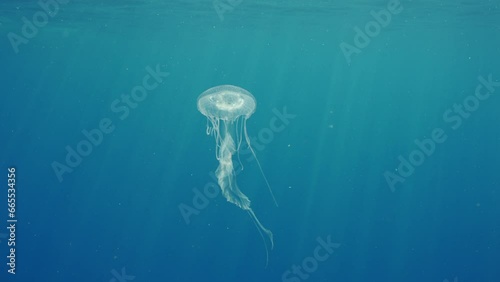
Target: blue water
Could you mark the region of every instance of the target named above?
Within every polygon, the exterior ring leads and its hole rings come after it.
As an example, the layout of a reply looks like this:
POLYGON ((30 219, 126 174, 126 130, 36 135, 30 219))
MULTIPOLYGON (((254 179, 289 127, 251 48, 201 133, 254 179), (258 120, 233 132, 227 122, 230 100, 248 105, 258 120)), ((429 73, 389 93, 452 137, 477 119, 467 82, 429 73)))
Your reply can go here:
POLYGON ((105 282, 144 281, 339 281, 500 282, 499 112, 500 102, 500 1, 404 1, 395 4, 389 1, 249 0, 122 1, 69 1, 48 7, 49 14, 35 1, 3 1, 0 5, 0 184, 3 190, 0 194, 0 281, 100 281, 105 282), (276 207, 257 164, 244 144, 239 155, 245 170, 236 172, 239 187, 252 201, 252 207, 262 224, 274 233, 274 250, 270 250, 267 268, 265 244, 247 213, 222 198, 211 175, 217 167, 214 137, 206 135, 207 120, 196 108, 197 97, 207 88, 228 83, 249 90, 257 100, 257 110, 247 121, 248 134, 280 207, 276 207), (8 273, 7 168, 15 167, 16 190, 15 275, 8 273))

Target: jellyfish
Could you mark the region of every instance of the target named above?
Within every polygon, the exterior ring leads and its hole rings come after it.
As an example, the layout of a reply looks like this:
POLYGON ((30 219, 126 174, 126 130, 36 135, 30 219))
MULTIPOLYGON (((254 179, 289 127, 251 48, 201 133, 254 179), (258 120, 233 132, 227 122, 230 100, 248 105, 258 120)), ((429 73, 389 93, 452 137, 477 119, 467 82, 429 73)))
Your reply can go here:
POLYGON ((253 114, 256 108, 256 101, 253 95, 245 89, 236 86, 228 85, 221 85, 209 89, 205 91, 198 97, 197 106, 198 110, 207 118, 207 127, 206 131, 207 135, 211 134, 215 137, 216 145, 216 157, 219 162, 219 165, 215 173, 221 190, 223 195, 227 200, 247 212, 252 219, 264 242, 266 250, 266 266, 268 259, 268 249, 263 234, 266 234, 271 244, 271 250, 274 245, 272 232, 263 226, 256 216, 250 205, 251 201, 239 188, 236 181, 236 176, 233 164, 233 155, 238 154, 244 138, 246 144, 257 161, 258 166, 276 206, 278 205, 266 177, 252 147, 248 136, 246 123, 248 118, 253 114))

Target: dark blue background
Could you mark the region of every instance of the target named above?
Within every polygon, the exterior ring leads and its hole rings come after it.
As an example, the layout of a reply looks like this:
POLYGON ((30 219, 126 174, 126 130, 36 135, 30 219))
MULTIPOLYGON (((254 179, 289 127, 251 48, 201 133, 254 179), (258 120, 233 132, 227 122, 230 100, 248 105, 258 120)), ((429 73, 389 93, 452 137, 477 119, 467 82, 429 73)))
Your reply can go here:
POLYGON ((1 281, 111 281, 113 270, 135 276, 134 281, 280 281, 284 272, 313 254, 317 237, 330 237, 341 246, 312 273, 308 281, 454 281, 499 281, 500 242, 499 201, 500 87, 455 131, 441 118, 444 112, 474 93, 480 75, 500 80, 500 1, 401 1, 404 9, 348 64, 339 46, 342 41, 353 44, 355 26, 362 27, 373 18, 369 12, 384 9, 389 1, 243 1, 220 20, 211 1, 69 1, 16 55, 7 37, 9 32, 21 34, 23 16, 30 18, 40 9, 34 1, 7 1, 0 3, 0 183, 5 191, 0 194, 0 217, 6 220, 6 167, 17 167, 17 275, 6 275, 6 240, 1 238, 1 281), (214 139, 205 135, 206 119, 196 110, 196 99, 205 89, 222 84, 235 84, 248 90, 257 98, 257 110, 248 121, 248 134, 255 137, 283 107, 296 117, 257 154, 280 205, 276 208, 255 162, 242 161, 246 169, 237 177, 240 188, 247 194, 260 221, 274 233, 275 246, 266 269, 264 243, 246 213, 219 196, 186 223, 179 210, 180 203, 192 205, 193 187, 202 190, 217 166, 214 139), (442 128, 449 137, 392 193, 383 176, 385 171, 396 171, 399 155, 406 157, 417 148, 413 140, 429 138, 434 128, 442 128), (51 165, 55 161, 64 163, 67 145, 74 148, 84 137, 81 131, 95 129, 102 118, 110 118, 116 128, 60 183, 51 165), (113 101, 142 83, 146 67, 159 65, 171 74, 122 120, 109 108, 113 101))

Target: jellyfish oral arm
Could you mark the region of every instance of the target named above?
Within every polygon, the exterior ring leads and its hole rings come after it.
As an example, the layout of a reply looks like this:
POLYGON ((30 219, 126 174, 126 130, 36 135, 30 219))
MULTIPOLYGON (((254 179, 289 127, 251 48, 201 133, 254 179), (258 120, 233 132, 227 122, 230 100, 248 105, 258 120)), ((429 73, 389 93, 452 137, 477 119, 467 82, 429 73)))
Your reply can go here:
POLYGON ((265 233, 271 242, 271 250, 274 245, 272 232, 264 227, 258 219, 250 206, 251 202, 247 196, 243 194, 237 185, 235 175, 232 158, 234 153, 236 152, 236 146, 231 134, 226 134, 220 145, 218 158, 219 160, 219 165, 216 171, 216 176, 223 195, 228 201, 247 211, 264 241, 266 248, 266 262, 268 259, 267 245, 264 239, 263 233, 265 233))
POLYGON ((235 152, 235 144, 233 139, 230 134, 226 134, 220 145, 218 158, 219 160, 219 166, 216 171, 216 175, 218 180, 219 185, 225 198, 230 202, 245 210, 250 209, 250 201, 247 196, 243 194, 237 186, 235 177, 233 164, 232 157, 235 152))

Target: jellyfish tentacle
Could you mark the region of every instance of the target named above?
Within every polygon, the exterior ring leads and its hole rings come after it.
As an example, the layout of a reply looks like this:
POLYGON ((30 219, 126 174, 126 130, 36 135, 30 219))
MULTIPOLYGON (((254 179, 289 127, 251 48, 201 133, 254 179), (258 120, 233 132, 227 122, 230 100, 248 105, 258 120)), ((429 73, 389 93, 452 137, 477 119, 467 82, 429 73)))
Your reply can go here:
POLYGON ((269 253, 266 241, 262 232, 263 230, 269 238, 271 243, 271 250, 273 249, 274 245, 273 239, 273 235, 271 231, 263 227, 262 225, 255 215, 252 209, 248 209, 247 212, 251 218, 262 239, 264 243, 266 254, 266 268, 267 268, 269 260, 269 253))
POLYGON ((240 149, 242 142, 243 138, 242 133, 243 135, 243 126, 244 122, 242 121, 243 117, 239 117, 236 121, 236 134, 238 146, 237 149, 237 153, 238 161, 240 165, 240 170, 243 170, 244 168, 242 161, 241 163, 240 154, 240 149))
POLYGON ((272 198, 276 206, 278 207, 278 204, 266 176, 265 175, 263 171, 259 161, 251 145, 248 135, 246 127, 246 120, 245 118, 244 125, 244 133, 247 144, 250 150, 256 161, 260 171, 266 183, 272 198))
MULTIPOLYGON (((271 251, 274 247, 273 233, 268 229, 263 226, 251 208, 250 207, 247 211, 250 215, 254 222, 258 227, 259 231, 262 230, 268 236, 271 243, 271 251)), ((267 246, 266 244, 266 248, 267 250, 267 246)))
POLYGON ((206 134, 209 135, 211 134, 212 130, 211 126, 209 124, 209 119, 207 116, 207 118, 206 122, 207 120, 206 130, 206 134))

